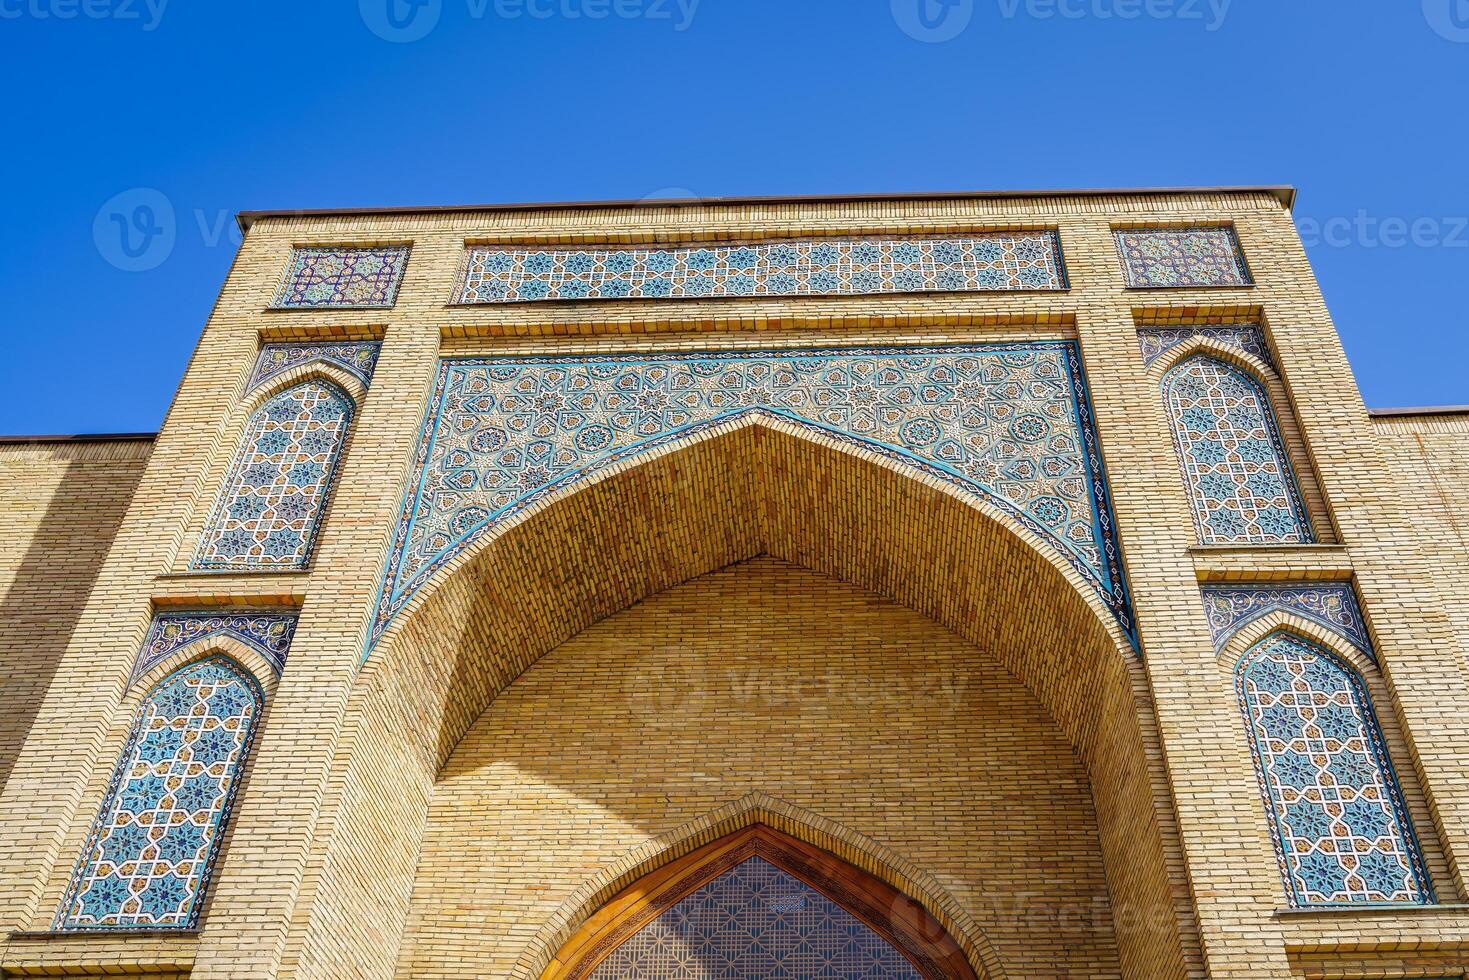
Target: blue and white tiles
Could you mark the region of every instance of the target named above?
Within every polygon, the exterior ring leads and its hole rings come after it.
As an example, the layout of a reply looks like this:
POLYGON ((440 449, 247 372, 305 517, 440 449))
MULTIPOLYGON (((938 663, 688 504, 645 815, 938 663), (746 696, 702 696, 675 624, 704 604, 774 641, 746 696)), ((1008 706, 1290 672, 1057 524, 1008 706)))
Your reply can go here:
POLYGON ((1237 673, 1237 687, 1290 904, 1301 907, 1365 904, 1426 904, 1434 902, 1431 886, 1373 709, 1362 681, 1352 669, 1329 652, 1291 634, 1276 633, 1259 644, 1241 660, 1237 673))
POLYGON ((658 354, 444 359, 420 439, 413 478, 398 527, 372 631, 372 642, 437 571, 486 533, 540 499, 644 451, 683 440, 732 418, 764 414, 884 455, 990 502, 1041 538, 1086 579, 1130 634, 1131 620, 1112 514, 1078 351, 1072 342, 1038 341, 929 347, 872 347, 658 354))
POLYGON ((683 247, 557 249, 526 247, 473 246, 469 249, 456 300, 460 304, 505 303, 560 300, 687 299, 861 295, 930 292, 971 292, 1066 289, 1066 282, 1058 238, 1053 232, 1037 231, 934 238, 892 239, 820 239, 748 244, 683 247))

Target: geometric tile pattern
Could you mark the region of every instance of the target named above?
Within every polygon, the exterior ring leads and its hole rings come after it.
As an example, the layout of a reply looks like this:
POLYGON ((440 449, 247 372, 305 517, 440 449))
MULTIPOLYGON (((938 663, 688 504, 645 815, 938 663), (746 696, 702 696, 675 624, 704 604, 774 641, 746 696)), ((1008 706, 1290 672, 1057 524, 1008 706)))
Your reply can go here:
POLYGON ((1237 325, 1177 326, 1138 329, 1138 337, 1145 368, 1150 367, 1165 353, 1195 337, 1205 338, 1236 349, 1252 356, 1274 369, 1273 360, 1261 328, 1255 324, 1235 324, 1237 325))
POLYGON ((1238 692, 1290 902, 1298 907, 1356 904, 1433 903, 1432 890, 1369 697, 1358 675, 1329 652, 1293 635, 1277 633, 1258 644, 1241 662, 1237 676, 1238 692))
POLYGON ((271 666, 278 677, 282 671, 297 621, 295 613, 273 613, 211 610, 205 611, 160 613, 156 615, 145 638, 129 680, 131 684, 178 650, 199 640, 214 636, 227 635, 239 640, 258 652, 271 666))
POLYGON ((369 648, 394 616, 435 572, 486 532, 547 495, 631 456, 687 438, 732 418, 757 414, 778 418, 896 461, 996 505, 1053 547, 1091 583, 1130 635, 1131 620, 1110 505, 1078 351, 1069 340, 927 347, 859 347, 806 350, 444 359, 421 435, 414 470, 385 577, 369 648))
POLYGON ((268 380, 300 365, 315 362, 329 363, 345 370, 367 386, 370 382, 381 347, 377 341, 350 341, 342 342, 266 344, 262 348, 246 391, 252 391, 268 380))
POLYGON ((1251 286, 1253 282, 1233 228, 1227 226, 1178 229, 1127 229, 1114 232, 1128 288, 1161 288, 1251 286))
POLYGON ((115 929, 188 929, 196 925, 214 860, 264 700, 253 678, 227 657, 217 656, 186 665, 160 682, 144 697, 54 924, 58 930, 115 929))
POLYGON ((921 975, 899 951, 851 913, 820 892, 757 856, 751 857, 677 902, 619 946, 590 973, 591 980, 741 980, 748 978, 831 978, 835 980, 919 980, 921 975))
POLYGON ((1370 660, 1375 661, 1374 650, 1352 586, 1345 582, 1292 585, 1232 585, 1202 586, 1201 591, 1216 649, 1221 650, 1231 637, 1245 626, 1276 610, 1298 615, 1317 623, 1347 640, 1370 660))
POLYGON ((196 569, 275 570, 303 568, 308 564, 314 539, 353 412, 352 400, 332 383, 312 379, 274 396, 251 416, 192 565, 196 569))
POLYGON ((530 247, 471 246, 456 298, 462 304, 568 300, 667 299, 875 294, 1065 289, 1067 285, 1056 233, 1041 231, 930 239, 825 239, 756 244, 671 248, 596 248, 561 250, 530 247))
POLYGON ((1166 374, 1161 384, 1183 474, 1193 505, 1196 526, 1201 544, 1267 544, 1307 543, 1314 539, 1266 394, 1258 382, 1238 368, 1202 354, 1180 362, 1166 374))
POLYGON ((292 252, 288 266, 273 303, 273 308, 384 308, 393 306, 406 266, 410 250, 408 246, 360 248, 296 248, 292 252))

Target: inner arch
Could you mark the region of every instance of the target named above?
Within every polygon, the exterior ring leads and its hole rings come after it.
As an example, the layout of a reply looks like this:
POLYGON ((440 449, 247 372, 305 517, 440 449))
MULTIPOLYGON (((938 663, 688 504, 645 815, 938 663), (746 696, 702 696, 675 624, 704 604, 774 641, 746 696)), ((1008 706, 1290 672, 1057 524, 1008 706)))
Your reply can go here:
POLYGON ((894 888, 834 856, 760 823, 714 842, 634 883, 600 909, 566 944, 542 976, 542 980, 625 980, 644 977, 662 980, 695 980, 707 976, 819 976, 842 980, 883 977, 893 980, 976 980, 976 974, 960 948, 939 923, 894 888))

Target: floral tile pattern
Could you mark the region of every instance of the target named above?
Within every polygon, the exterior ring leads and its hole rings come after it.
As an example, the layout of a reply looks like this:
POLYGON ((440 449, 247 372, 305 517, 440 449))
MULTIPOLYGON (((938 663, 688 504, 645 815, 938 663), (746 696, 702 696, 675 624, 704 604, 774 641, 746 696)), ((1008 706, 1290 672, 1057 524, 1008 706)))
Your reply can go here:
POLYGON ((1042 231, 931 239, 826 239, 757 244, 671 248, 579 249, 567 250, 471 246, 456 301, 464 304, 567 300, 672 299, 778 296, 823 296, 902 293, 1066 289, 1066 281, 1057 235, 1042 231))
POLYGON ((1251 286, 1253 282, 1233 227, 1216 227, 1117 230, 1115 236, 1127 286, 1135 288, 1188 288, 1232 286, 1251 286))
POLYGON ((1255 379, 1233 366, 1202 354, 1183 360, 1163 377, 1162 389, 1186 486, 1192 500, 1199 539, 1202 544, 1282 544, 1311 542, 1314 538, 1265 391, 1255 379))
POLYGON ((1206 338, 1249 354, 1274 369, 1274 361, 1261 328, 1256 324, 1177 326, 1138 329, 1138 337, 1145 368, 1150 367, 1164 354, 1195 337, 1206 338))
POLYGON ((263 703, 256 681, 227 657, 219 656, 189 664, 160 682, 143 700, 53 927, 59 930, 112 929, 185 929, 194 927, 263 703))
POLYGON ((1260 643, 1241 662, 1237 676, 1238 691, 1290 901, 1297 907, 1352 904, 1430 904, 1435 900, 1370 700, 1358 676, 1329 652, 1289 634, 1277 634, 1260 643))
POLYGON ((783 419, 896 460, 996 505, 1051 546, 1087 579, 1131 635, 1131 618, 1110 505, 1078 351, 1070 341, 971 345, 443 360, 420 439, 415 468, 390 557, 368 647, 419 589, 441 568, 481 536, 536 501, 625 458, 684 439, 731 419, 757 413, 783 419))
POLYGON ((846 909, 792 875, 757 856, 749 858, 677 902, 619 946, 590 973, 591 980, 736 980, 755 977, 828 978, 835 980, 920 980, 921 973, 894 947, 846 909))
POLYGON ((204 611, 160 613, 154 618, 135 663, 129 683, 134 682, 177 651, 199 640, 220 635, 228 635, 246 644, 260 654, 273 668, 277 677, 282 672, 297 621, 295 613, 228 611, 211 610, 204 611))
POLYGON ((303 568, 309 561, 314 540, 355 406, 344 392, 328 382, 312 380, 275 395, 251 416, 220 495, 202 537, 193 565, 195 569, 277 570, 303 568))
POLYGON ((288 267, 273 304, 275 308, 295 309, 332 308, 388 308, 393 306, 406 268, 410 250, 408 246, 297 248, 293 250, 288 267))
POLYGON ((375 341, 267 344, 262 347, 247 388, 253 391, 269 380, 297 366, 314 362, 324 362, 340 367, 358 379, 366 386, 370 383, 382 345, 375 341))
POLYGON ((1294 585, 1221 585, 1200 587, 1216 649, 1220 649, 1243 627, 1276 610, 1299 615, 1323 626, 1346 639, 1369 659, 1375 661, 1373 646, 1352 586, 1343 582, 1294 585))

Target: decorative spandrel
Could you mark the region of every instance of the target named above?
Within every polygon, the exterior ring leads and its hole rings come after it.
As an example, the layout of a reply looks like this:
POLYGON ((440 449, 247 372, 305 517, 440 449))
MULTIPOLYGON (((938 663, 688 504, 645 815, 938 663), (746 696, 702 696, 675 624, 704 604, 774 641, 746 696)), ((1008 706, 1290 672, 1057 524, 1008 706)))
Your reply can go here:
POLYGON ((1087 580, 1130 633, 1131 621, 1105 479, 1077 348, 1069 341, 1038 341, 1008 344, 475 359, 443 360, 419 444, 413 479, 397 530, 373 628, 373 642, 419 589, 467 546, 537 501, 624 459, 692 437, 731 419, 753 416, 781 419, 829 438, 875 452, 988 502, 1044 541, 1087 580))

